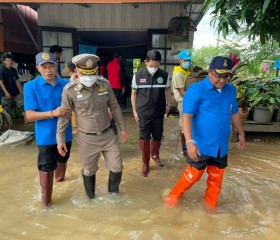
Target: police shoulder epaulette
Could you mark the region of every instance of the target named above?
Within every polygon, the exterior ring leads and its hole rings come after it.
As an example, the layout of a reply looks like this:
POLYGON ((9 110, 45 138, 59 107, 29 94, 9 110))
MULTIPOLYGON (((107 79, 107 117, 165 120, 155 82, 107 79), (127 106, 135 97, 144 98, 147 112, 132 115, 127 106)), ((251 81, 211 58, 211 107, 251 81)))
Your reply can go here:
POLYGON ((101 81, 108 82, 109 82, 107 79, 102 76, 98 76, 97 79, 101 81))
POLYGON ((66 89, 73 87, 71 86, 75 86, 77 83, 74 81, 70 82, 64 86, 66 87, 64 88, 68 88, 66 89))

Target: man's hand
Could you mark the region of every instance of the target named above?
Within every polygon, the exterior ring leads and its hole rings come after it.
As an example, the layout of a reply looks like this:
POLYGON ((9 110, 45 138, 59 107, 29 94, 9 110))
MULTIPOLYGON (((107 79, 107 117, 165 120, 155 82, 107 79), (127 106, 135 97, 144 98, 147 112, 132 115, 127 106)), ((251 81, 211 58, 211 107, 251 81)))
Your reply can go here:
POLYGON ((122 144, 126 142, 128 135, 126 131, 121 131, 121 140, 120 141, 122 144))
POLYGON ((133 114, 136 122, 139 124, 139 119, 138 115, 136 111, 133 111, 133 114))
POLYGON ((67 143, 58 143, 57 146, 58 151, 60 155, 64 157, 68 151, 66 144, 67 143))
POLYGON ((243 135, 239 135, 239 140, 237 144, 237 148, 241 150, 243 150, 244 149, 246 144, 245 143, 245 136, 243 135))
POLYGON ((5 95, 6 99, 11 99, 12 98, 10 93, 8 92, 6 92, 5 95))
POLYGON ((187 149, 188 155, 190 158, 196 162, 200 159, 198 158, 200 157, 197 157, 201 155, 199 150, 195 144, 193 143, 188 143, 187 149))
POLYGON ((65 116, 69 116, 70 114, 70 109, 62 106, 60 107, 59 107, 53 111, 53 113, 54 117, 65 116))

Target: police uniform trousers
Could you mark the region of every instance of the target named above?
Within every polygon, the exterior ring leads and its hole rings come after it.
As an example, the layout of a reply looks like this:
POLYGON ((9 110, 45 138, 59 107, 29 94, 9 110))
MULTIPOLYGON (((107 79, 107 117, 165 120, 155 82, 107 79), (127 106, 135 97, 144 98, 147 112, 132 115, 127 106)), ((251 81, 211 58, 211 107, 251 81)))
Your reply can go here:
POLYGON ((93 135, 89 134, 79 131, 77 135, 77 141, 78 149, 82 163, 83 167, 83 175, 90 176, 95 175, 98 169, 98 161, 100 157, 100 153, 102 153, 106 165, 108 169, 114 173, 122 172, 123 166, 120 151, 118 140, 118 136, 114 133, 112 129, 110 129, 104 133, 100 135, 93 135))

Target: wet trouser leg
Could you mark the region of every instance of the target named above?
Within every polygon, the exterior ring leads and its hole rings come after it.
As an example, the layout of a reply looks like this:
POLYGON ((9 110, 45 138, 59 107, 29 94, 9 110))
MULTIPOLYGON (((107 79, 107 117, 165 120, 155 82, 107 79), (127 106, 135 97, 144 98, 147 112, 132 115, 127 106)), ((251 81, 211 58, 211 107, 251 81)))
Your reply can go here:
POLYGON ((183 174, 175 186, 171 191, 168 196, 164 199, 168 207, 172 207, 176 205, 182 196, 184 192, 192 187, 195 182, 199 181, 204 171, 204 169, 200 170, 197 169, 189 165, 188 165, 183 174))
POLYGON ((215 166, 209 165, 207 167, 208 178, 207 179, 207 188, 205 194, 205 203, 211 207, 215 208, 217 204, 221 188, 224 171, 224 169, 219 168, 215 166))

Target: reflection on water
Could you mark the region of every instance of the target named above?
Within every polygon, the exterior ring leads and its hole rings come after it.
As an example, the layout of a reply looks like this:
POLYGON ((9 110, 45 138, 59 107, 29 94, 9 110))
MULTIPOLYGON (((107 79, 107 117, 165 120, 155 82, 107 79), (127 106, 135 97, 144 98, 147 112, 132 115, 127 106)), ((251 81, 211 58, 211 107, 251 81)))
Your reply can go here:
POLYGON ((203 200, 206 183, 206 173, 202 178, 193 188, 186 192, 178 207, 171 209, 166 208, 162 199, 170 190, 180 177, 185 166, 185 162, 179 151, 177 119, 166 119, 165 124, 165 135, 161 152, 162 160, 166 163, 166 167, 158 168, 152 161, 150 175, 146 179, 140 175, 141 164, 137 138, 138 134, 137 128, 130 115, 125 115, 129 131, 129 142, 122 146, 122 150, 125 167, 119 195, 112 195, 107 193, 108 177, 109 173, 101 159, 99 165, 100 169, 97 174, 96 198, 92 200, 87 199, 80 174, 81 166, 75 142, 71 155, 66 176, 66 182, 54 183, 53 206, 46 209, 41 206, 40 197, 39 181, 36 168, 37 148, 34 143, 28 146, 22 142, 6 146, 0 149, 1 162, 0 175, 0 209, 1 213, 0 224, 0 239, 106 239, 151 239, 155 240, 166 239, 279 239, 280 233, 280 215, 279 211, 280 201, 280 149, 278 145, 258 143, 248 143, 247 149, 243 152, 237 151, 234 144, 230 145, 229 165, 225 173, 222 190, 216 212, 211 212, 204 208, 203 200))

